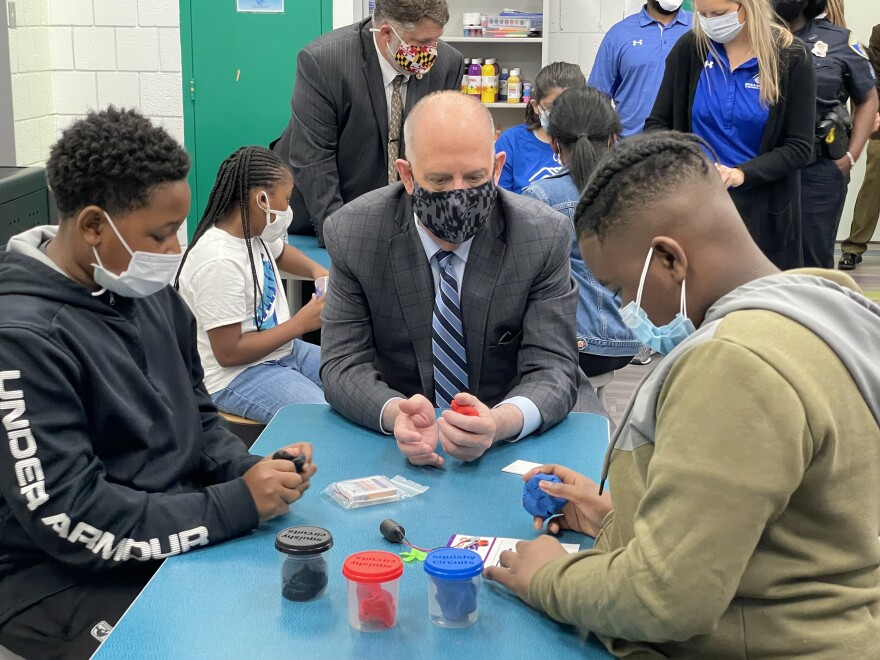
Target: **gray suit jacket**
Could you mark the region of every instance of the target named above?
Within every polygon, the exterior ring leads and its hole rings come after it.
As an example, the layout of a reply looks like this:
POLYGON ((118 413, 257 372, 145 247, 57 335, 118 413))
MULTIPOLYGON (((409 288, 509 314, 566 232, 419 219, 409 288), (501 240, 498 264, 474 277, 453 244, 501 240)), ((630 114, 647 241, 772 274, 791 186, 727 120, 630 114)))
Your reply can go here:
MULTIPOLYGON (((432 320, 435 290, 430 266, 415 227, 411 198, 400 183, 366 194, 338 211, 324 224, 327 246, 332 262, 330 284, 323 315, 321 375, 328 403, 345 417, 365 427, 378 430, 382 406, 392 397, 409 397, 420 392, 433 401, 432 320)), ((570 276, 569 257, 571 238, 570 222, 562 215, 536 201, 501 190, 491 218, 474 238, 461 287, 461 298, 470 391, 490 407, 511 396, 522 395, 534 402, 544 417, 540 432, 560 422, 575 405, 580 385, 595 412, 603 412, 577 363, 575 318, 578 291, 570 276)))
MULTIPOLYGON (((296 77, 291 103, 291 121, 273 149, 292 169, 296 184, 291 206, 295 214, 291 232, 299 232, 312 226, 323 245, 323 225, 326 218, 343 205, 372 190, 387 185, 388 109, 381 71, 372 33, 371 18, 320 36, 298 53, 296 77)), ((404 118, 419 100, 433 91, 459 89, 464 69, 462 54, 441 40, 436 62, 429 73, 420 79, 413 75, 407 84, 404 118)))

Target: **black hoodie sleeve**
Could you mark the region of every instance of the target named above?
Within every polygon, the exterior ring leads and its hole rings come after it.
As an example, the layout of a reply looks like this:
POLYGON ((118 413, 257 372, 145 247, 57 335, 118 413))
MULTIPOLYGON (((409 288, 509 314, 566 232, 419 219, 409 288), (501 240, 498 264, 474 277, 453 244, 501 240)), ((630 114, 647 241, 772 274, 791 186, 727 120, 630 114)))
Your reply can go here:
POLYGON ((250 454, 241 440, 229 430, 202 383, 201 368, 197 363, 193 370, 193 385, 194 395, 198 403, 202 423, 204 444, 201 462, 201 468, 211 483, 220 483, 232 480, 242 476, 257 463, 261 461, 262 457, 250 454))
MULTIPOLYGON (((244 479, 235 479, 193 492, 175 493, 149 492, 108 480, 104 464, 94 454, 88 431, 87 411, 78 392, 87 391, 79 363, 73 355, 37 331, 23 327, 0 329, 0 409, 6 440, 0 447, 0 491, 15 519, 38 546, 59 561, 87 569, 100 570, 125 564, 129 560, 159 559, 210 543, 216 543, 247 532, 258 525, 258 514, 244 479)), ((206 456, 211 456, 217 439, 207 443, 206 456)))
POLYGON ((225 422, 219 414, 203 383, 204 374, 197 348, 196 321, 185 304, 181 302, 190 321, 187 329, 178 331, 187 333, 186 341, 181 342, 181 347, 189 347, 189 356, 184 356, 189 362, 194 397, 198 405, 203 433, 203 449, 200 467, 210 483, 222 483, 240 477, 263 458, 249 453, 241 440, 229 430, 225 422))

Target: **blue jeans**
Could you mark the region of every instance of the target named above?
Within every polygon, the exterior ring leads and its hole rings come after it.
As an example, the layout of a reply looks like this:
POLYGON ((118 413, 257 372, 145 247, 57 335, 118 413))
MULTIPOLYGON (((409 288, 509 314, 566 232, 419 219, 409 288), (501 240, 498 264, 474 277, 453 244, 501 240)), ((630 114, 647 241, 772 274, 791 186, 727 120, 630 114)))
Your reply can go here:
POLYGON ((212 395, 212 399, 220 410, 262 423, 268 423, 281 407, 291 404, 326 404, 319 373, 320 361, 320 350, 318 346, 294 339, 292 352, 283 358, 251 366, 234 378, 228 386, 212 395))

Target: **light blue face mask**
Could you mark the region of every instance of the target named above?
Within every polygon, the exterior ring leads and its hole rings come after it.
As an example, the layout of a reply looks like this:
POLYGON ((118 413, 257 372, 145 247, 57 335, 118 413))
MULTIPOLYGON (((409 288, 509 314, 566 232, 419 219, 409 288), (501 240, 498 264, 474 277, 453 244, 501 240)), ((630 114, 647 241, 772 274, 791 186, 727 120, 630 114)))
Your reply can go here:
POLYGON ((680 311, 670 323, 660 327, 653 324, 640 304, 644 285, 653 252, 652 247, 649 251, 641 277, 636 300, 628 304, 620 310, 622 319, 636 337, 642 344, 655 351, 664 355, 668 354, 688 337, 695 332, 695 327, 686 314, 685 281, 682 282, 680 306, 680 311))

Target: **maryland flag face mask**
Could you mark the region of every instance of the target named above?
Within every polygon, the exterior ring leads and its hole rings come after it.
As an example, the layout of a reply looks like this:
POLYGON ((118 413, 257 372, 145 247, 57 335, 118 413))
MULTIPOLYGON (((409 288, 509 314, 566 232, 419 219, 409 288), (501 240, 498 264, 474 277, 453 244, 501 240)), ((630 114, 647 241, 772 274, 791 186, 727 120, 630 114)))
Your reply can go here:
POLYGON ((436 45, 430 46, 412 46, 403 40, 393 27, 389 26, 392 30, 400 42, 397 51, 391 54, 398 65, 404 72, 420 76, 427 74, 430 70, 437 59, 438 49, 436 45))

